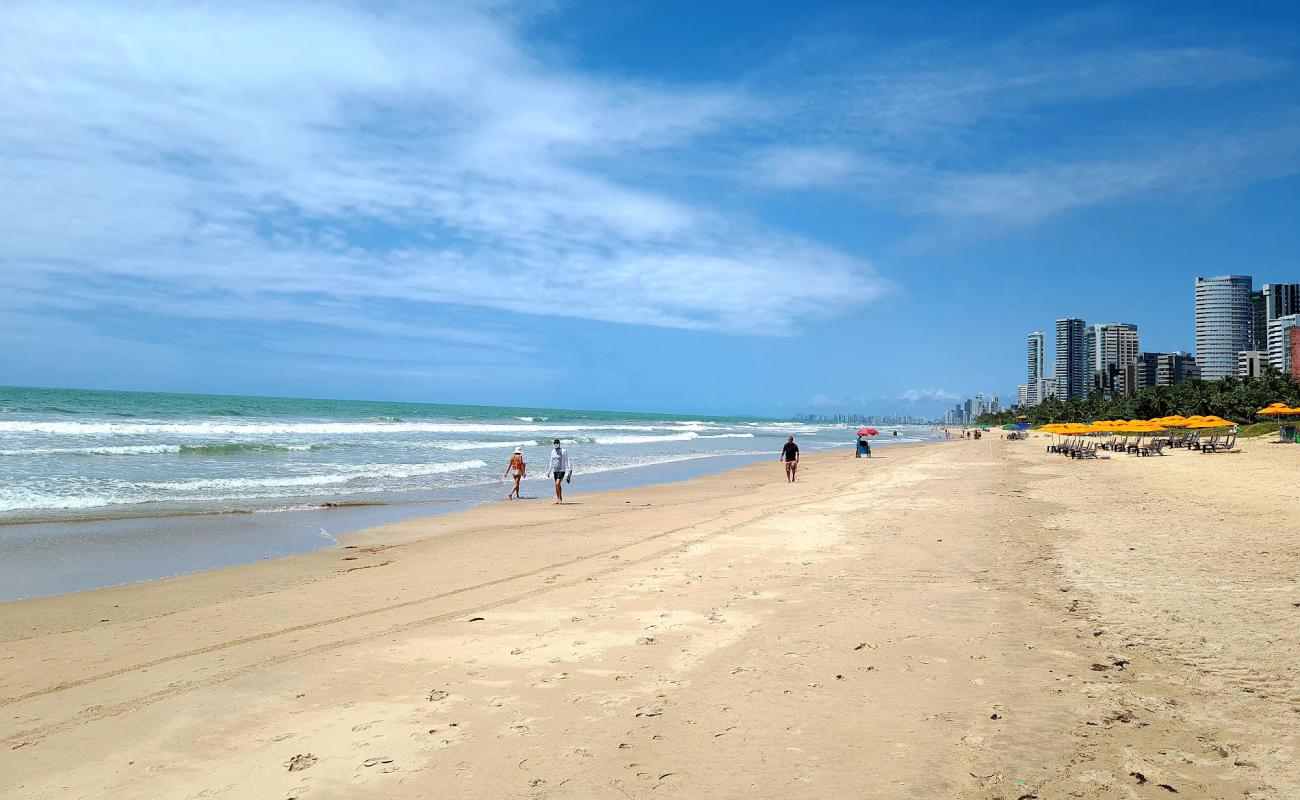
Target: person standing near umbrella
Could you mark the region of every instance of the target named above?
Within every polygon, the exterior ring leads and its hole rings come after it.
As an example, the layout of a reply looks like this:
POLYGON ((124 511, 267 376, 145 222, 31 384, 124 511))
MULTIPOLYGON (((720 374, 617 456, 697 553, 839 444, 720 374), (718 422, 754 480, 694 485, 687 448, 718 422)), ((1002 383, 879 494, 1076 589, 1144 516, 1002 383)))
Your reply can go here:
POLYGON ((858 430, 855 454, 855 458, 861 458, 864 454, 869 458, 871 455, 871 449, 867 437, 878 434, 874 428, 865 427, 858 430))
POLYGON ((782 449, 781 457, 785 470, 787 482, 795 482, 799 458, 799 447, 795 444, 792 436, 790 436, 782 449))

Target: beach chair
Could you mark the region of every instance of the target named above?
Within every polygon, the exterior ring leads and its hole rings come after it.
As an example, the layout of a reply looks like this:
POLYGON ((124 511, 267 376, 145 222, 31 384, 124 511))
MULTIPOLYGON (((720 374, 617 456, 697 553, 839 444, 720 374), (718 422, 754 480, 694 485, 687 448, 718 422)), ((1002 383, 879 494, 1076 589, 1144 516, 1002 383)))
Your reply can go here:
POLYGON ((1233 433, 1225 436, 1214 436, 1210 442, 1202 448, 1202 453, 1226 452, 1235 448, 1237 434, 1233 433))
POLYGON ((1190 450, 1193 449, 1199 449, 1200 441, 1200 432, 1192 432, 1183 439, 1182 446, 1190 450))
POLYGON ((1162 456, 1164 447, 1166 446, 1166 440, 1162 438, 1153 438, 1149 443, 1141 448, 1140 455, 1147 456, 1162 456))
POLYGON ((1209 451, 1213 451, 1217 446, 1222 437, 1218 434, 1214 434, 1207 440, 1197 442, 1194 448, 1203 452, 1209 451))

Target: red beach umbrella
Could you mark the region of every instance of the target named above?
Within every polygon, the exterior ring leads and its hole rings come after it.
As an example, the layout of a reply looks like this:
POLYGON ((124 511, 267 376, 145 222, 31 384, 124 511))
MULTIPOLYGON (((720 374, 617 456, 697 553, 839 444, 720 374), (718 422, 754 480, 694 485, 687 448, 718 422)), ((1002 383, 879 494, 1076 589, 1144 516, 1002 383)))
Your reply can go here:
POLYGON ((858 436, 873 436, 878 435, 878 431, 875 428, 865 427, 858 430, 857 433, 858 436))

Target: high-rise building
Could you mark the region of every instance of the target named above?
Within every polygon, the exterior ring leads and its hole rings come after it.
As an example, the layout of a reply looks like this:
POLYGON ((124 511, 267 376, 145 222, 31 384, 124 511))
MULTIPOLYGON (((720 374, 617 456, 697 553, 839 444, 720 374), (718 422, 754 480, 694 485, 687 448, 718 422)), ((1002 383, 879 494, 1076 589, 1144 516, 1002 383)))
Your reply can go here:
POLYGON ((1139 353, 1134 367, 1135 389, 1141 389, 1172 385, 1186 380, 1199 379, 1201 375, 1197 360, 1192 354, 1180 350, 1170 353, 1139 353))
POLYGON ((1252 349, 1253 336, 1252 280, 1250 276, 1228 275, 1213 277, 1196 277, 1196 361, 1205 380, 1217 380, 1235 374, 1239 352, 1252 349))
POLYGON ((1036 405, 1042 402, 1045 398, 1041 391, 1043 381, 1046 377, 1046 370, 1045 333, 1037 331, 1029 334, 1027 344, 1027 377, 1025 405, 1036 405))
POLYGON ((1296 365, 1291 357, 1291 331, 1300 326, 1300 314, 1292 314, 1271 319, 1268 324, 1268 365, 1284 375, 1296 375, 1296 365))
POLYGON ((1251 293, 1252 308, 1252 350, 1268 350, 1268 323, 1277 318, 1294 314, 1300 314, 1300 284, 1283 284, 1271 283, 1262 285, 1260 290, 1251 293))
POLYGON ((1028 387, 1025 385, 1019 385, 1017 388, 1017 405, 1020 409, 1026 407, 1028 404, 1027 400, 1028 396, 1028 387))
POLYGON ((1291 369, 1290 373, 1293 377, 1300 373, 1300 326, 1295 326, 1289 329, 1289 353, 1291 369))
POLYGON ((1260 350, 1241 351, 1238 355, 1238 364, 1237 377, 1245 379, 1260 377, 1269 363, 1267 351, 1260 350))
POLYGON ((1084 344, 1084 356, 1088 377, 1085 388, 1085 394, 1095 388, 1108 396, 1127 394, 1134 390, 1131 374, 1140 348, 1137 326, 1129 323, 1106 323, 1089 326, 1085 329, 1084 344))
POLYGON ((1087 385, 1085 378, 1084 343, 1084 320, 1076 318, 1065 318, 1056 320, 1056 358, 1055 367, 1057 383, 1057 394, 1062 400, 1085 397, 1087 385))

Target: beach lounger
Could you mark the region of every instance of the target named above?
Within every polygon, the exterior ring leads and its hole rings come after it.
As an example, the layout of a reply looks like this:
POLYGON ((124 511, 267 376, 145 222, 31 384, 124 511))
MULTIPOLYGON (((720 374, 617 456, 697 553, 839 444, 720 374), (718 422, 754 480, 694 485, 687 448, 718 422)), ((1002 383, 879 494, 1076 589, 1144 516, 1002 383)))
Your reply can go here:
POLYGON ((1202 447, 1202 453, 1226 452, 1235 448, 1237 435, 1235 433, 1223 436, 1216 436, 1206 445, 1202 447))
POLYGON ((1146 445, 1141 448, 1140 455, 1147 456, 1159 456, 1163 455, 1163 450, 1166 445, 1166 439, 1157 438, 1152 440, 1146 445))

